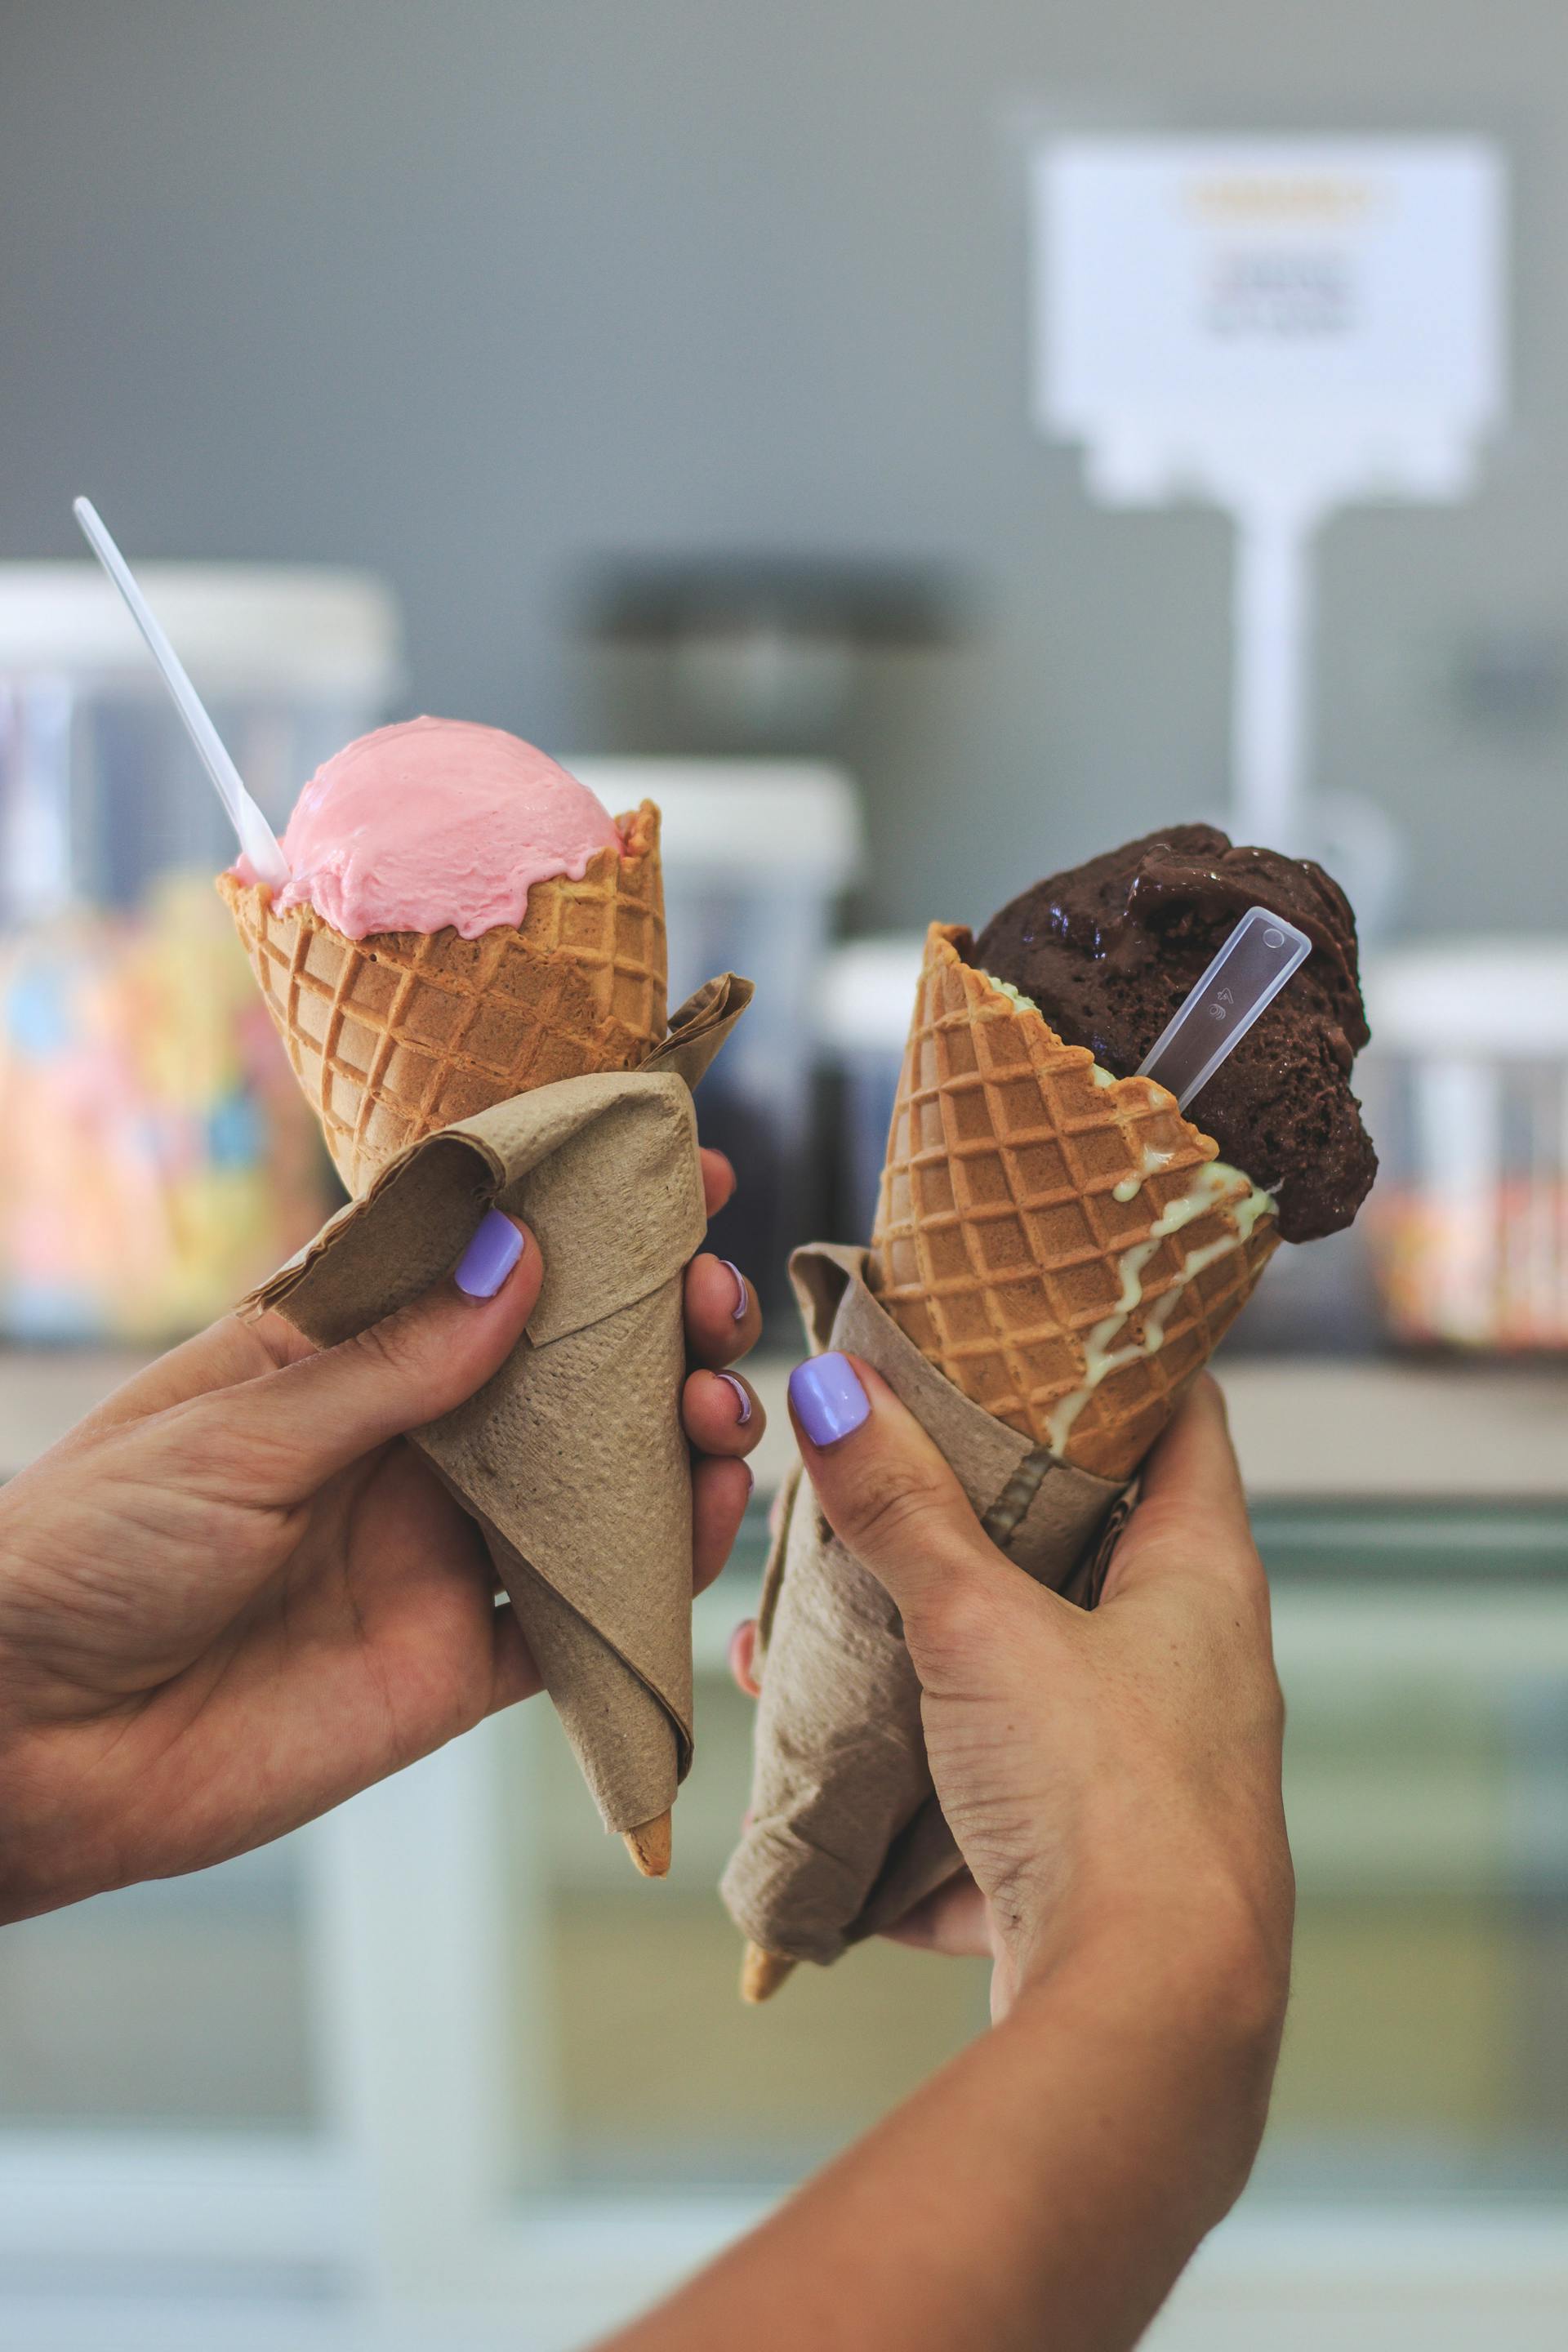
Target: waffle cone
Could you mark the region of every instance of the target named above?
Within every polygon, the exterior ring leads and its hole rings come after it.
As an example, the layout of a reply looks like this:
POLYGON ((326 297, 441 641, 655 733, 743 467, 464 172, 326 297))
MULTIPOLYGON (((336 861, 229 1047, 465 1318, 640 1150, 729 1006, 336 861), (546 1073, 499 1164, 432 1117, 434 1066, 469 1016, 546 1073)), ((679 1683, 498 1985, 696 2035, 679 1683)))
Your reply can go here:
POLYGON ((926 1357, 969 1399, 1034 1443, 1104 1478, 1131 1475, 1247 1299, 1278 1241, 1278 1223, 1247 1178, 1219 1163, 1217 1145, 1181 1115, 1170 1092, 1145 1077, 1107 1078, 1086 1048, 1065 1045, 1036 1008, 1020 1003, 964 960, 971 936, 953 927, 931 925, 896 1104, 866 1278, 883 1307, 926 1357))
POLYGON ((384 932, 350 940, 308 906, 277 913, 267 890, 226 872, 218 879, 267 1003, 345 1186, 357 1198, 395 1154, 433 1131, 555 1080, 638 1066, 666 1034, 666 955, 658 808, 650 801, 619 822, 626 852, 596 851, 579 882, 563 877, 532 885, 521 927, 499 926, 470 940, 448 927, 434 933, 384 932))
POLYGON ((640 1875, 653 1879, 668 1875, 672 1853, 672 1816, 668 1809, 663 1814, 639 1826, 622 1832, 623 1841, 640 1875))
POLYGON ((770 2000, 793 1973, 796 1964, 793 1959, 774 1954, 748 1940, 743 1958, 741 1980, 741 1998, 749 2004, 759 2005, 770 2000))

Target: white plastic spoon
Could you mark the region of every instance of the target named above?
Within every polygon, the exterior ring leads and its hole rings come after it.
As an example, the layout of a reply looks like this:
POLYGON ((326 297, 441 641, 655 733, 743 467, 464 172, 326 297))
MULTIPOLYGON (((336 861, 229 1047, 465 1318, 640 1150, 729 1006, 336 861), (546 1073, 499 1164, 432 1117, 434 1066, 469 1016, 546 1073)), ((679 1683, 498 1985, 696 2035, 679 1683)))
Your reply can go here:
POLYGON ((102 566, 121 594, 159 668, 183 721, 232 822, 242 850, 258 879, 275 890, 284 887, 291 875, 281 847, 258 805, 248 793, 163 629, 153 615, 119 550, 90 501, 79 496, 72 502, 75 517, 102 566))
POLYGON ((1311 950, 1308 935, 1264 908, 1255 906, 1247 912, 1139 1066, 1138 1075, 1149 1076, 1168 1088, 1184 1112, 1311 950))

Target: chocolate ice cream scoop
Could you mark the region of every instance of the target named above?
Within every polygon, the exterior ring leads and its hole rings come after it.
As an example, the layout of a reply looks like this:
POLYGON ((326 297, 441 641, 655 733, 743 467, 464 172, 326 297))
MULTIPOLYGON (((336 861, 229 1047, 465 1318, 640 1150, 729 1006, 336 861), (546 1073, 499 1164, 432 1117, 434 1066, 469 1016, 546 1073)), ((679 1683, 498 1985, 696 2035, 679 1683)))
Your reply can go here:
POLYGON ((1312 941, 1312 953, 1194 1101, 1190 1115, 1218 1144, 1223 1157, 1278 1195, 1280 1233, 1290 1242, 1312 1239, 1349 1225, 1373 1181, 1378 1163, 1349 1082, 1353 1056, 1369 1038, 1359 987, 1355 921, 1342 892, 1320 866, 1260 848, 1234 846, 1218 828, 1191 824, 1152 835, 1035 885, 1004 908, 978 936, 971 961, 1030 997, 1065 1042, 1086 1046, 1117 1076, 1133 1072, 1247 908, 1262 905, 1298 926, 1312 941))

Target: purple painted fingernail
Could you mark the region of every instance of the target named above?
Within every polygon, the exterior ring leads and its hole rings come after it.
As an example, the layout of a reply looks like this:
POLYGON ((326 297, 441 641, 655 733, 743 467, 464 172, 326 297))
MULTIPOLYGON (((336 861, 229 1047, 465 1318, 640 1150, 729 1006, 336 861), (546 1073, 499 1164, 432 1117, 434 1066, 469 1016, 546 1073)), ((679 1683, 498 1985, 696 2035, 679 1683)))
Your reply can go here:
POLYGON ((831 1446, 858 1429, 869 1416, 870 1402, 849 1360, 842 1353, 831 1352, 816 1357, 796 1367, 790 1376, 789 1393, 792 1405, 810 1442, 820 1449, 831 1446))
POLYGON ((750 1306, 750 1290, 746 1278, 736 1265, 721 1259, 718 1262, 733 1276, 737 1286, 738 1302, 733 1311, 732 1319, 738 1323, 745 1318, 750 1306))
POLYGON ((488 1211, 475 1232, 455 1272, 454 1280, 460 1292, 475 1301, 488 1300, 497 1295, 524 1253, 525 1237, 519 1226, 493 1207, 488 1211))
POLYGON ((749 1424, 752 1416, 752 1400, 746 1388, 741 1380, 733 1374, 722 1371, 716 1374, 719 1379, 726 1383, 734 1392, 738 1401, 737 1425, 743 1428, 749 1424))

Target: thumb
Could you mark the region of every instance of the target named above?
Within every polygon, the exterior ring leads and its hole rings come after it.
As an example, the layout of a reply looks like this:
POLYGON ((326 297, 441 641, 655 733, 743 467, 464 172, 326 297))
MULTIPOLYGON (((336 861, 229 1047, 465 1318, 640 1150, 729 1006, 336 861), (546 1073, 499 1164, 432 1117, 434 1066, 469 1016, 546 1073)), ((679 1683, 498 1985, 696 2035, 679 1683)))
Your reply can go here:
POLYGON ((950 1601, 971 1590, 976 1580, 1009 1567, 984 1534, 958 1480, 931 1440, 877 1372, 862 1360, 830 1352, 809 1360, 792 1373, 789 1388, 791 1412, 805 1467, 824 1513, 840 1540, 884 1585, 901 1614, 913 1648, 950 1601))
POLYGON ((337 1346, 200 1400, 192 1410, 221 1416, 231 1481, 269 1502, 301 1500, 326 1478, 389 1439, 435 1420, 468 1399, 499 1370, 522 1336, 543 1280, 540 1250, 525 1226, 493 1208, 486 1212, 452 1275, 405 1308, 337 1346))

